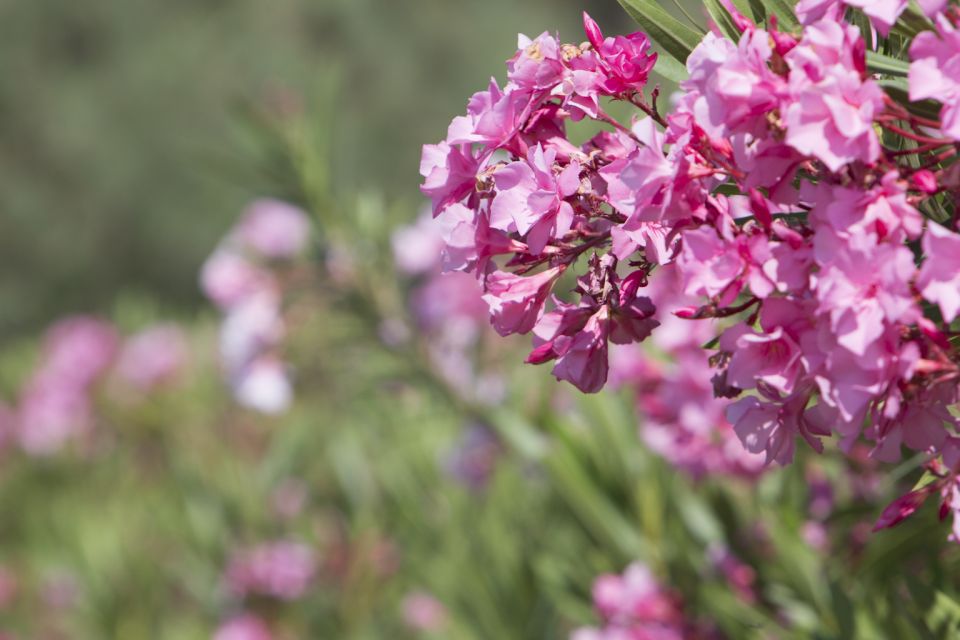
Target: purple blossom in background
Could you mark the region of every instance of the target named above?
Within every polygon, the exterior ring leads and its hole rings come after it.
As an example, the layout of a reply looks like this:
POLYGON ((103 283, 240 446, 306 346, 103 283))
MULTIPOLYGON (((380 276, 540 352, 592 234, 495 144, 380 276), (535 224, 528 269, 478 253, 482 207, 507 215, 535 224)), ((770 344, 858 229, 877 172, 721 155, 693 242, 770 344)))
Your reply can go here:
POLYGON ((488 426, 478 423, 471 423, 463 431, 455 444, 445 457, 443 466, 447 473, 455 479, 474 491, 479 491, 485 488, 494 471, 498 460, 504 454, 504 448, 498 437, 488 426))

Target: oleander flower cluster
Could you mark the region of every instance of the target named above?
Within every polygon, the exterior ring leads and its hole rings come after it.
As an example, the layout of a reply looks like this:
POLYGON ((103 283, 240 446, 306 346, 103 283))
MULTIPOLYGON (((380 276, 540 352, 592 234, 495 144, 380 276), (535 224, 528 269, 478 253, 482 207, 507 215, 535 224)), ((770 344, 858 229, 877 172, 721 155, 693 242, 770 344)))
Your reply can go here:
POLYGON ((252 203, 203 265, 200 278, 203 292, 224 314, 220 335, 220 353, 225 375, 239 405, 267 414, 283 413, 290 405, 293 397, 292 380, 282 354, 283 341, 287 333, 287 324, 284 317, 284 304, 296 262, 307 249, 311 228, 308 215, 298 208, 279 200, 263 199, 252 203))
POLYGON ((602 626, 580 628, 571 635, 571 640, 681 640, 687 638, 710 638, 717 637, 707 626, 691 619, 685 613, 682 598, 660 584, 647 566, 638 562, 627 567, 622 574, 603 574, 595 580, 592 591, 595 610, 602 621, 602 626))
MULTIPOLYGON (((739 34, 734 40, 711 30, 686 59, 686 77, 666 114, 648 80, 657 60, 644 33, 607 38, 585 13, 586 42, 567 45, 548 33, 520 40, 519 49, 507 64, 507 80, 472 95, 465 115, 454 118, 442 143, 424 146, 420 170, 443 241, 443 268, 473 274, 481 284, 493 326, 500 335, 533 334, 529 364, 551 364, 553 376, 591 394, 607 384, 613 347, 637 344, 665 329, 665 313, 678 290, 692 300, 670 313, 686 321, 712 320, 703 344, 712 372, 712 394, 726 403, 725 415, 746 451, 782 465, 792 462, 799 442, 820 452, 829 438, 845 451, 867 441, 876 460, 895 463, 906 450, 928 456, 937 479, 922 495, 941 494, 945 513, 960 513, 956 487, 960 446, 955 415, 960 364, 954 323, 960 313, 960 237, 956 222, 960 167, 955 163, 960 141, 960 9, 947 2, 921 2, 916 16, 928 26, 906 43, 905 80, 892 83, 867 62, 908 9, 906 1, 803 0, 796 6, 800 27, 785 31, 773 20, 757 25, 724 2, 739 34), (592 121, 595 134, 583 143, 568 134, 570 122, 592 121), (614 102, 633 108, 634 118, 624 122, 609 115, 614 102), (865 34, 854 23, 871 25, 865 34)), ((916 509, 908 497, 880 522, 890 524, 916 509)), ((696 404, 655 392, 642 402, 696 404)), ((695 380, 702 361, 680 359, 680 365, 695 380)))
POLYGON ((0 403, 0 448, 13 444, 29 455, 44 456, 56 454, 72 443, 84 449, 94 434, 99 398, 106 392, 114 401, 135 402, 177 382, 186 367, 189 357, 186 339, 181 329, 172 324, 157 324, 125 338, 111 322, 93 316, 75 315, 60 319, 47 330, 42 341, 41 355, 11 408, 0 403))

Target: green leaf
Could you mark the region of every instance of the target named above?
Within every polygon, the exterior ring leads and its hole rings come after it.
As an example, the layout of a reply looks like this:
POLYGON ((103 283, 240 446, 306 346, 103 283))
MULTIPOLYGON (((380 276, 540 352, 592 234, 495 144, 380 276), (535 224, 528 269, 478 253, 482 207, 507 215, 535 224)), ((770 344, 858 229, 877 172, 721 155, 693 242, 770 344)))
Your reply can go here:
POLYGON ((927 616, 927 623, 933 630, 949 635, 946 637, 955 637, 955 633, 960 629, 960 603, 940 591, 936 593, 934 604, 927 616))
POLYGON ((800 24, 794 12, 793 7, 795 3, 790 0, 757 0, 766 8, 766 14, 768 18, 773 15, 777 16, 778 28, 786 31, 798 29, 800 24))
POLYGON ((874 51, 867 51, 866 56, 867 67, 869 71, 893 76, 907 77, 909 69, 909 63, 874 51))
POLYGON ((681 63, 685 63, 689 54, 699 43, 703 34, 688 27, 679 21, 652 0, 617 0, 627 12, 641 27, 652 40, 662 47, 665 52, 681 63))
POLYGON ((703 4, 713 20, 727 38, 735 42, 739 41, 741 34, 728 10, 717 0, 704 0, 703 4))
POLYGON ((666 79, 679 84, 688 79, 689 75, 684 65, 679 62, 669 54, 659 56, 653 71, 666 79))

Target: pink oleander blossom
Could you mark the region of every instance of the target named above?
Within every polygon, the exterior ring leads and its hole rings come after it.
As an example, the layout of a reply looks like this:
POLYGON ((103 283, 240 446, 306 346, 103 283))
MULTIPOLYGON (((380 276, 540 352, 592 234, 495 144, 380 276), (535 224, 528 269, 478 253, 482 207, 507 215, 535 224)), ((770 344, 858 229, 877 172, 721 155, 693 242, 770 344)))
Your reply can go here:
POLYGON ((487 276, 483 298, 489 306, 493 325, 497 332, 504 336, 516 333, 523 334, 531 331, 543 313, 543 307, 553 285, 562 272, 561 268, 553 268, 531 276, 517 276, 508 272, 496 271, 487 276))
POLYGON ((545 150, 538 145, 529 151, 526 161, 513 162, 499 169, 494 175, 497 193, 491 208, 490 227, 504 231, 515 230, 524 237, 531 252, 536 255, 541 253, 550 240, 561 237, 569 230, 573 222, 573 207, 565 199, 575 194, 580 186, 580 166, 575 160, 556 175, 553 171, 557 152, 552 149, 545 150))
POLYGON ((257 266, 238 253, 224 248, 218 248, 205 262, 201 271, 201 287, 208 298, 222 309, 227 309, 258 293, 275 288, 275 283, 269 272, 257 266))
POLYGON ((255 615, 245 613, 232 618, 221 625, 214 633, 213 640, 273 640, 274 638, 265 622, 255 615))
POLYGON ((590 43, 597 55, 601 65, 606 72, 602 88, 607 95, 618 95, 628 91, 639 91, 645 86, 649 74, 657 59, 657 53, 648 53, 651 44, 645 34, 638 32, 627 35, 604 38, 599 26, 585 11, 583 15, 584 29, 590 43))
POLYGON ((819 159, 832 171, 836 172, 845 165, 855 161, 874 163, 881 151, 878 137, 873 127, 873 121, 883 108, 883 92, 873 80, 865 79, 864 45, 856 26, 825 20, 806 27, 802 41, 784 57, 790 67, 789 84, 790 99, 784 102, 783 118, 787 129, 786 142, 799 152, 819 159))
POLYGON ((231 592, 237 596, 262 595, 284 600, 296 600, 304 596, 313 581, 317 567, 317 560, 313 551, 303 544, 286 541, 278 541, 235 552, 231 558, 225 574, 225 581, 231 592))
POLYGON ((870 19, 871 23, 882 35, 887 36, 890 30, 908 4, 907 0, 800 0, 795 7, 796 14, 803 24, 811 24, 824 18, 838 22, 843 17, 844 5, 860 9, 870 19))
POLYGON ((646 566, 640 563, 634 563, 625 569, 622 575, 610 574, 601 575, 595 581, 593 588, 594 605, 603 623, 602 627, 577 629, 571 636, 571 640, 640 640, 681 640, 688 637, 712 637, 709 632, 685 617, 681 598, 660 585, 646 566))
POLYGON ((302 253, 306 248, 310 232, 310 220, 303 210, 288 203, 271 199, 262 199, 255 201, 248 206, 237 228, 237 236, 242 244, 262 256, 272 259, 290 259, 302 253))
POLYGON ((910 48, 911 63, 908 76, 910 99, 914 101, 929 99, 935 99, 943 105, 940 112, 942 134, 954 140, 960 140, 960 31, 944 16, 937 18, 937 32, 925 31, 916 36, 910 48))
POLYGON ((932 303, 937 304, 945 321, 952 322, 960 313, 960 235, 938 224, 930 222, 922 242, 922 247, 926 259, 921 268, 917 280, 917 286, 924 298, 932 303))
POLYGON ((439 600, 429 593, 418 591, 406 595, 401 604, 401 610, 404 623, 411 629, 418 632, 435 633, 441 631, 447 625, 448 614, 445 607, 439 600))
POLYGON ((695 96, 693 110, 699 125, 710 135, 719 139, 738 133, 761 136, 768 126, 767 119, 769 113, 778 107, 787 90, 786 81, 770 69, 769 62, 772 52, 767 31, 755 30, 743 34, 738 45, 709 32, 686 60, 690 77, 682 86, 695 96))
POLYGON ((178 326, 170 324, 151 327, 127 339, 120 353, 115 368, 116 375, 127 384, 141 391, 149 391, 175 381, 183 370, 189 358, 189 351, 185 335, 178 326))

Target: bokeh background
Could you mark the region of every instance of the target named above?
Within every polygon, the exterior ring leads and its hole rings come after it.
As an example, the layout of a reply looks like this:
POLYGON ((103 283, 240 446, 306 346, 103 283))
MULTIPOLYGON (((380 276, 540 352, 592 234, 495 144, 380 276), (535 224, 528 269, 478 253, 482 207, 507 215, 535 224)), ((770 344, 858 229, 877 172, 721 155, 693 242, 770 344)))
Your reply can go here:
MULTIPOLYGON (((107 310, 120 295, 145 297, 182 312, 196 311, 201 301, 195 278, 201 261, 251 197, 263 194, 262 165, 246 144, 242 126, 251 105, 274 102, 295 110, 326 102, 335 156, 332 178, 343 189, 374 186, 390 198, 417 201, 419 146, 440 139, 451 116, 462 111, 467 97, 500 69, 515 46, 517 31, 535 35, 546 29, 579 34, 582 4, 571 0, 490 1, 452 0, 213 0, 185 1, 51 0, 43 2, 2 2, 0 12, 0 339, 25 333, 68 310, 107 310)), ((593 0, 588 8, 612 31, 623 31, 630 22, 614 0, 593 0)))

